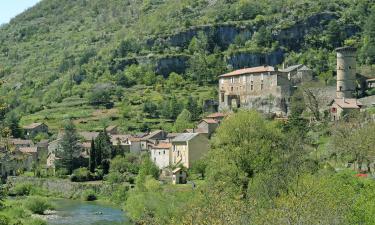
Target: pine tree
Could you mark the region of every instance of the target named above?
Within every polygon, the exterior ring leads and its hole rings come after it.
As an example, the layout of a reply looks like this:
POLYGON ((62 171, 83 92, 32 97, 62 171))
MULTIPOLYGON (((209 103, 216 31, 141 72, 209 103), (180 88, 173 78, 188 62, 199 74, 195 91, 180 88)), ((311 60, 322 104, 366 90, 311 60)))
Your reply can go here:
POLYGON ((102 165, 103 167, 103 161, 111 159, 112 155, 112 146, 110 138, 105 129, 104 130, 100 132, 98 136, 95 140, 96 154, 96 164, 97 166, 102 165))
POLYGON ((76 157, 80 155, 81 149, 79 142, 78 134, 77 134, 75 126, 71 120, 70 120, 65 124, 64 129, 64 136, 63 134, 61 141, 60 139, 59 146, 57 152, 57 157, 61 159, 59 161, 58 159, 59 166, 68 170, 69 174, 71 174, 76 167, 75 162, 76 157))
POLYGON ((92 138, 91 145, 90 153, 89 162, 89 168, 90 172, 94 173, 95 172, 96 164, 96 155, 95 142, 92 138))

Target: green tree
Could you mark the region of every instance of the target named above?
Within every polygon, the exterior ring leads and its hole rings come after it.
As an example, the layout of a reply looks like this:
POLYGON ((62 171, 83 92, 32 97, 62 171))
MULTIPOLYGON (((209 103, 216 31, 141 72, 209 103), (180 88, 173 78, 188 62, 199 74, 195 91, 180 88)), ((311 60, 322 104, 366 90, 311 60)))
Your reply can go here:
POLYGON ((71 120, 69 120, 64 126, 64 132, 59 144, 57 151, 57 157, 61 159, 59 160, 58 161, 58 166, 66 169, 70 175, 72 173, 74 169, 79 168, 76 164, 76 158, 79 157, 79 156, 81 152, 81 148, 79 143, 79 139, 75 126, 71 120))
POLYGON ((20 119, 15 112, 11 112, 7 114, 5 121, 6 126, 9 127, 10 131, 11 131, 11 135, 16 138, 19 138, 23 136, 23 131, 19 124, 20 119))
POLYGON ((188 100, 185 107, 191 114, 191 120, 194 121, 198 120, 200 116, 202 110, 200 106, 198 104, 196 100, 191 96, 189 96, 188 100))
POLYGON ((363 43, 363 45, 360 52, 360 56, 363 62, 367 64, 375 64, 375 7, 374 5, 370 11, 370 14, 366 21, 367 21, 364 28, 363 43))
POLYGON ((328 71, 320 73, 319 75, 319 79, 324 82, 325 86, 326 84, 326 87, 333 78, 333 74, 332 71, 328 70, 328 71))
POLYGON ((191 114, 188 110, 184 109, 178 116, 176 120, 173 128, 175 132, 182 132, 186 129, 194 127, 193 126, 191 119, 191 114))
POLYGON ((96 155, 95 142, 93 138, 91 141, 91 145, 89 159, 89 169, 91 173, 94 173, 95 172, 96 164, 96 155))
POLYGON ((105 129, 104 130, 100 132, 98 136, 95 140, 95 145, 96 161, 96 165, 99 166, 99 165, 103 166, 104 164, 103 162, 110 159, 114 157, 112 154, 112 145, 111 140, 108 134, 105 129))

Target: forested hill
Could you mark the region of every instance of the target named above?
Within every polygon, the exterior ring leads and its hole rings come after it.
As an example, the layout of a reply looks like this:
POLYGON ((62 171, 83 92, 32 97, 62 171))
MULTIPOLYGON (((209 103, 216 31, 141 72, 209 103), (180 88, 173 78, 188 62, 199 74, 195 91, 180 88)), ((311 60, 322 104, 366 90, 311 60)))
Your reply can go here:
MULTIPOLYGON (((182 77, 187 84, 204 86, 215 84, 217 75, 233 68, 264 64, 279 65, 284 62, 290 64, 299 62, 309 65, 317 75, 334 69, 334 48, 345 43, 359 47, 359 64, 374 64, 375 60, 375 9, 373 0, 284 0, 280 1, 268 0, 131 0, 42 0, 40 3, 15 18, 10 23, 0 27, 0 78, 6 81, 1 90, 1 94, 9 105, 9 109, 24 115, 37 112, 74 95, 91 100, 89 94, 95 90, 109 88, 112 101, 134 105, 145 104, 149 99, 135 99, 124 98, 120 93, 139 85, 146 85, 156 91, 158 86, 165 87, 165 79, 173 72, 172 89, 184 88, 173 86, 182 77)), ((165 102, 162 91, 158 91, 161 97, 154 101, 165 102)), ((201 99, 215 96, 215 93, 197 97, 201 99)), ((162 109, 155 109, 162 114, 162 109)))

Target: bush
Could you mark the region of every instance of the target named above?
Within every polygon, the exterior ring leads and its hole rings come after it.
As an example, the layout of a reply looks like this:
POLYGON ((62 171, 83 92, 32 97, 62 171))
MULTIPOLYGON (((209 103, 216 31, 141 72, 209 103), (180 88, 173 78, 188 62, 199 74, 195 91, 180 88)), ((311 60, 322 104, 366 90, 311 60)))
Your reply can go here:
POLYGON ((70 178, 72 182, 81 182, 88 181, 92 179, 92 176, 90 172, 87 168, 79 168, 75 170, 74 169, 73 173, 70 178))
POLYGON ((0 225, 6 225, 10 224, 10 219, 7 217, 3 215, 0 215, 0 225))
POLYGON ((51 204, 48 202, 46 198, 38 197, 34 196, 36 197, 29 197, 25 203, 25 207, 31 211, 32 213, 43 215, 45 210, 53 208, 51 204))
POLYGON ((58 169, 56 172, 56 177, 66 179, 69 174, 68 170, 64 168, 60 168, 62 169, 58 169))
POLYGON ((28 220, 27 225, 47 225, 47 222, 41 219, 30 219, 32 220, 28 220))
POLYGON ((94 190, 90 189, 83 191, 82 196, 81 194, 81 198, 85 201, 95 201, 97 198, 95 193, 94 190))
POLYGON ((21 184, 17 184, 10 190, 9 195, 14 196, 26 196, 30 194, 32 192, 33 186, 31 183, 19 183, 21 184))

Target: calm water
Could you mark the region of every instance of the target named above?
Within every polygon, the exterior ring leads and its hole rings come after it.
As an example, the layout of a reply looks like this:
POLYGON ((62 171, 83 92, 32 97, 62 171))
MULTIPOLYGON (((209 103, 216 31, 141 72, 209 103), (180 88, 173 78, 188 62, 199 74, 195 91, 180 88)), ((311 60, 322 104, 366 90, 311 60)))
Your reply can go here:
POLYGON ((57 217, 48 220, 48 224, 53 225, 112 225, 128 224, 123 211, 120 210, 111 206, 93 202, 78 201, 72 200, 60 199, 62 200, 54 200, 53 203, 56 209, 57 213, 57 217))

